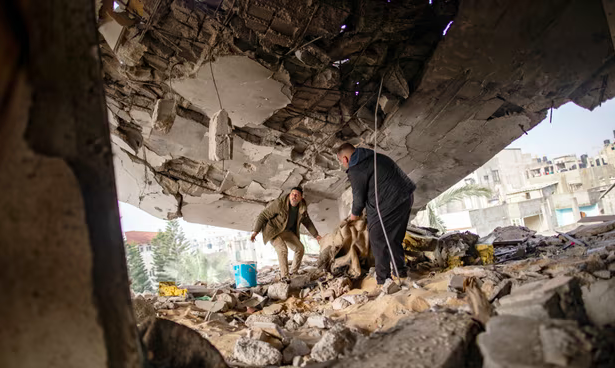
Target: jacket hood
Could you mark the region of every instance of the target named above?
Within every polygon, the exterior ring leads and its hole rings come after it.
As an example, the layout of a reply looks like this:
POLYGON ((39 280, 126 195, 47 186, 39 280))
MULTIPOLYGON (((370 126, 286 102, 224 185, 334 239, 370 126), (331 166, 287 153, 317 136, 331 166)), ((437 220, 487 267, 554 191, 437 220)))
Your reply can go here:
POLYGON ((372 157, 374 155, 374 151, 370 149, 360 148, 356 148, 352 155, 351 156, 349 164, 349 168, 354 166, 368 158, 372 157))

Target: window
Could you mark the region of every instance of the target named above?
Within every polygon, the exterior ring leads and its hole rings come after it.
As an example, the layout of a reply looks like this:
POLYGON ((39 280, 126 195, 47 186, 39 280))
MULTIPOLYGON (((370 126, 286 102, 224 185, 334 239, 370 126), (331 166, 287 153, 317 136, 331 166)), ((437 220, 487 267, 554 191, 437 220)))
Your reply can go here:
POLYGON ((527 199, 531 199, 531 196, 529 192, 525 193, 526 200, 527 199))
POLYGON ((465 184, 468 185, 473 185, 475 184, 475 180, 472 178, 469 178, 465 179, 465 184))
POLYGON ((499 171, 497 170, 493 170, 492 173, 493 181, 496 183, 500 183, 499 171))
POLYGON ((510 220, 512 221, 512 225, 515 226, 523 226, 523 222, 522 219, 517 218, 510 220))
POLYGON ((149 245, 146 246, 146 251, 151 251, 151 246, 149 245))
POLYGON ((485 175, 484 178, 485 181, 489 181, 489 176, 487 175, 485 175))

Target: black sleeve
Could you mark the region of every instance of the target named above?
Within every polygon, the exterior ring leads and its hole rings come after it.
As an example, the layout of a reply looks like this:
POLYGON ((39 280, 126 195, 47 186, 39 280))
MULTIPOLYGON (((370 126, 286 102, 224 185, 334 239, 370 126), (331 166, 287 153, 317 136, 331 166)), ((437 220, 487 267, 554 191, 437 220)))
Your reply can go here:
POLYGON ((352 211, 351 213, 356 216, 360 216, 365 208, 368 188, 368 181, 366 176, 361 173, 356 172, 354 173, 349 172, 348 174, 352 189, 353 197, 352 211))

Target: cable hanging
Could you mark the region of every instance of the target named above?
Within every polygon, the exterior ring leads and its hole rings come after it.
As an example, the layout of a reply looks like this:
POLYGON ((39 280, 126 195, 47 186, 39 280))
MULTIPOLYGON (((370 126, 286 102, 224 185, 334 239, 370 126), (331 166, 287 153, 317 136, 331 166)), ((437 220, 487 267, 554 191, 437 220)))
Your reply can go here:
POLYGON ((394 270, 399 284, 401 284, 401 280, 399 276, 399 272, 396 264, 394 258, 392 250, 382 216, 379 207, 378 193, 377 170, 377 132, 378 134, 377 117, 379 103, 383 82, 384 74, 381 78, 381 80, 376 103, 374 125, 374 184, 375 196, 376 208, 390 255, 390 261, 393 265, 394 270))

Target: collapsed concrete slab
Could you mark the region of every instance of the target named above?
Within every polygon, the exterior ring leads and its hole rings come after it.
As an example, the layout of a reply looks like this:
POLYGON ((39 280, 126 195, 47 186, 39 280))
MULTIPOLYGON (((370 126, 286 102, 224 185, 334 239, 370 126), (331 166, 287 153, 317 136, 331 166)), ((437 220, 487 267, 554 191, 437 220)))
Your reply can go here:
POLYGON ((320 366, 340 368, 351 367, 359 368, 368 367, 376 368, 381 367, 406 366, 410 361, 413 366, 421 366, 439 368, 449 368, 458 367, 461 362, 467 361, 468 349, 478 332, 478 327, 469 316, 461 314, 435 313, 421 313, 415 317, 400 321, 394 329, 385 333, 375 334, 368 339, 360 340, 352 351, 352 358, 344 359, 338 362, 320 366))
MULTIPOLYGON (((117 41, 113 48, 100 39, 106 92, 114 133, 127 141, 131 147, 146 146, 161 157, 186 158, 202 164, 217 163, 208 152, 227 145, 209 143, 208 134, 218 128, 209 118, 224 107, 234 125, 228 136, 240 149, 226 150, 224 169, 229 171, 227 187, 220 189, 241 202, 266 201, 300 183, 306 188, 306 197, 324 224, 346 217, 348 200, 340 198, 349 186, 336 160, 335 149, 344 141, 364 146, 373 145, 374 113, 379 110, 378 149, 391 157, 416 181, 415 212, 541 121, 549 109, 572 101, 590 110, 615 95, 614 83, 608 81, 615 73, 611 60, 614 53, 607 20, 600 2, 569 1, 553 12, 554 3, 530 2, 522 11, 506 12, 508 1, 495 5, 487 1, 453 2, 441 7, 419 0, 400 3, 363 2, 358 13, 347 5, 331 6, 311 1, 254 3, 247 0, 211 7, 209 2, 177 0, 163 3, 155 13, 149 1, 142 16, 150 26, 141 29, 132 22, 123 28, 128 36, 117 41), (176 99, 177 117, 165 135, 145 123, 160 99, 176 99), (264 188, 253 195, 243 196, 253 181, 264 188), (378 102, 373 94, 382 79, 382 94, 378 102)), ((253 218, 224 217, 217 220, 218 225, 247 230, 253 218)), ((210 221, 210 217, 193 217, 193 221, 210 221)), ((189 173, 179 170, 172 180, 189 173)), ((156 216, 165 217, 166 212, 153 211, 156 216)), ((177 213, 184 213, 181 201, 177 213)))

